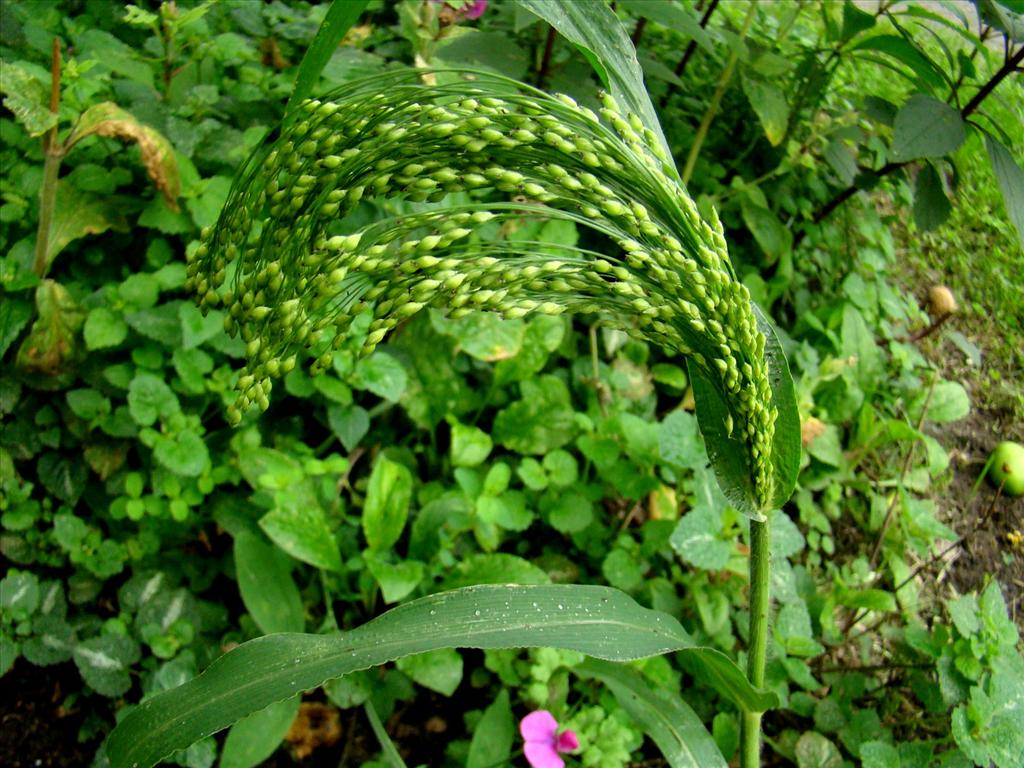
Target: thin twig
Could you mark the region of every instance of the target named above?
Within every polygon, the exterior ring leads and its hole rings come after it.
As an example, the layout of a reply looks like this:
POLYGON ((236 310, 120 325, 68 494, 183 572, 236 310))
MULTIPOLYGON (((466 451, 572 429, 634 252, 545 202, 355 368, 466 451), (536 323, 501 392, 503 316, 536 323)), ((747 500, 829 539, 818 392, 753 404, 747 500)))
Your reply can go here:
POLYGON ((557 32, 554 27, 549 27, 541 62, 536 77, 536 86, 540 89, 544 89, 544 83, 549 73, 550 63, 554 44, 557 32))

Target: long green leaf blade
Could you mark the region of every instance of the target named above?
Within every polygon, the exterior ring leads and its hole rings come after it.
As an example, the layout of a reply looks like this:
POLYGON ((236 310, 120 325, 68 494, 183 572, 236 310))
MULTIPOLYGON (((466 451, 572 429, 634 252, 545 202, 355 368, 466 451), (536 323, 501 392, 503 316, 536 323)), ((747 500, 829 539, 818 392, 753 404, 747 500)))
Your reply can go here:
POLYGON ((298 71, 294 88, 286 107, 285 125, 289 125, 294 121, 295 108, 310 95, 321 73, 349 29, 360 16, 370 0, 334 0, 312 43, 303 58, 298 71))
POLYGON ((566 2, 562 0, 518 0, 524 7, 547 22, 569 41, 585 49, 603 65, 605 72, 598 75, 607 76, 607 84, 613 96, 628 110, 636 114, 648 128, 655 133, 667 157, 671 158, 672 154, 643 81, 643 74, 633 44, 618 18, 605 2, 566 2))
POLYGON ((726 678, 745 708, 763 709, 775 705, 775 695, 751 688, 736 665, 720 652, 697 646, 673 617, 641 607, 622 592, 607 587, 571 585, 510 586, 490 584, 429 596, 393 609, 361 627, 340 635, 274 634, 250 641, 215 661, 203 674, 183 685, 147 700, 130 712, 113 731, 105 747, 113 768, 148 768, 167 755, 225 727, 252 712, 320 685, 326 680, 412 654, 452 647, 501 648, 546 646, 578 651, 608 661, 627 661, 672 651, 692 651, 695 662, 726 678))
POLYGON ((585 677, 593 677, 605 684, 633 719, 637 721, 657 745, 664 757, 672 768, 727 768, 727 764, 712 737, 694 711, 679 697, 652 687, 633 669, 594 659, 587 659, 583 664, 576 667, 575 671, 585 677))

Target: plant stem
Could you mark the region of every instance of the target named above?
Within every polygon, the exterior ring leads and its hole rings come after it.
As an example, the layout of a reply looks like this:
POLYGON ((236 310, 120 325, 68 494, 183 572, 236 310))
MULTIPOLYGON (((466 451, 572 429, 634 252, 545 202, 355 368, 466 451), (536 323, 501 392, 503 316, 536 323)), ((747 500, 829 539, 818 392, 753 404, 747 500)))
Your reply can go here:
MULTIPOLYGON (((56 122, 49 132, 43 137, 44 161, 44 171, 40 194, 40 211, 32 270, 41 279, 45 276, 48 266, 48 256, 51 222, 55 204, 59 171, 64 149, 58 144, 56 122)), ((52 47, 50 112, 56 115, 59 111, 61 58, 59 38, 54 37, 52 47)))
MULTIPOLYGON (((966 120, 992 92, 999 83, 1015 70, 1018 65, 1024 60, 1024 46, 1010 56, 999 70, 985 83, 968 103, 960 112, 961 119, 966 120)), ((826 218, 843 203, 862 188, 855 183, 840 192, 815 212, 812 216, 813 223, 817 224, 826 218)), ((905 166, 907 162, 898 162, 890 161, 873 174, 879 180, 896 170, 905 166)), ((806 230, 802 230, 796 234, 793 247, 796 248, 806 234, 806 230)))
MULTIPOLYGON (((716 90, 702 120, 689 153, 681 178, 684 185, 688 183, 711 124, 718 111, 722 98, 731 80, 738 57, 738 53, 735 48, 731 54, 719 80, 716 90)), ((751 2, 739 36, 740 40, 744 39, 752 23, 757 10, 757 3, 751 2)))
POLYGON ((536 87, 540 89, 544 89, 544 84, 549 72, 551 58, 556 35, 556 31, 554 27, 550 27, 548 31, 540 65, 537 72, 536 81, 536 87))
MULTIPOLYGON (((747 673, 749 682, 758 689, 764 685, 769 622, 770 558, 769 550, 770 540, 769 521, 750 520, 750 617, 747 673)), ((761 723, 762 713, 744 712, 742 717, 741 738, 741 768, 758 768, 760 764, 761 740, 761 723)))

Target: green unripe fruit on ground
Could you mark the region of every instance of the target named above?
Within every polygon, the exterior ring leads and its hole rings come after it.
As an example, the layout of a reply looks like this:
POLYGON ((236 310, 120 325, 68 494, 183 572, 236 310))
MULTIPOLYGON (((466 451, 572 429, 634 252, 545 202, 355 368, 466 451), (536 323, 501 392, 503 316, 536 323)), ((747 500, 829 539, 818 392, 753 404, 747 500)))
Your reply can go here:
POLYGON ((997 487, 1002 486, 1003 492, 1008 495, 1016 497, 1024 495, 1024 446, 1018 443, 1010 441, 1005 441, 997 445, 990 458, 990 476, 992 481, 997 487))

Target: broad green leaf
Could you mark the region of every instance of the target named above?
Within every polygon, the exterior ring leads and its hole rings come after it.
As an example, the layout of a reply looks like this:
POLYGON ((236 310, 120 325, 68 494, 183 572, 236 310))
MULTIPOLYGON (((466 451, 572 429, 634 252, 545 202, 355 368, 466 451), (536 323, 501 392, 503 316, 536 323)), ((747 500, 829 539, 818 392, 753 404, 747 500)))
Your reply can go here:
POLYGON ((843 13, 843 23, 841 35, 841 41, 848 41, 861 32, 871 28, 876 25, 876 19, 875 15, 860 9, 850 0, 844 0, 843 13))
POLYGON ((926 84, 936 89, 940 89, 948 85, 940 68, 935 65, 919 48, 904 38, 893 34, 883 34, 864 39, 852 46, 850 50, 878 51, 887 55, 906 65, 926 84))
POLYGON ((793 236, 791 231, 783 225, 776 214, 767 208, 756 204, 744 198, 741 208, 744 223, 753 235, 758 244, 765 255, 767 264, 772 264, 788 256, 792 252, 793 236))
POLYGON ((369 357, 361 359, 357 365, 352 382, 355 387, 370 391, 382 398, 391 402, 397 402, 405 391, 407 384, 407 374, 403 365, 394 357, 379 351, 369 357))
POLYGON ((43 84, 22 67, 15 63, 4 61, 0 69, 0 92, 4 95, 3 104, 25 128, 29 135, 35 137, 40 136, 58 124, 58 115, 49 111, 49 91, 43 84))
POLYGON ((262 763, 276 751, 287 734, 299 711, 301 696, 295 696, 289 699, 275 703, 236 722, 229 731, 221 753, 220 768, 252 768, 262 763))
POLYGON ((132 638, 121 635, 104 634, 85 641, 74 647, 73 656, 78 669, 86 683, 102 695, 110 697, 117 697, 127 692, 131 685, 130 670, 140 657, 139 645, 132 638))
POLYGON ((40 592, 38 578, 35 574, 21 571, 11 571, 0 582, 0 606, 6 614, 19 621, 26 619, 38 609, 40 601, 40 592))
POLYGON ((403 465, 382 456, 375 463, 369 482, 362 517, 362 528, 370 549, 385 550, 392 546, 401 535, 406 523, 412 494, 413 479, 409 470, 403 465))
POLYGON ((530 59, 526 51, 517 44, 512 37, 501 32, 466 28, 462 34, 443 40, 436 50, 435 57, 444 62, 464 67, 483 68, 516 80, 524 78, 528 71, 530 59))
POLYGON ((368 4, 368 0, 334 0, 331 5, 312 43, 307 50, 300 65, 293 90, 286 107, 285 125, 289 125, 296 119, 298 106, 311 95, 321 73, 350 28, 354 24, 368 4))
POLYGON ((517 453, 540 455, 565 445, 571 440, 575 431, 575 420, 568 389, 562 380, 552 375, 546 375, 534 380, 526 380, 521 383, 522 398, 499 412, 495 419, 492 434, 493 440, 517 453))
POLYGON ((947 104, 927 95, 915 94, 901 107, 895 118, 892 157, 893 161, 902 162, 916 159, 941 157, 955 151, 966 138, 965 124, 957 110, 947 104))
POLYGON ((659 426, 658 434, 659 454, 662 461, 682 467, 696 468, 705 466, 707 458, 699 432, 696 416, 681 409, 677 409, 666 416, 659 426))
POLYGON ((526 325, 521 319, 505 319, 496 313, 488 312, 474 312, 458 319, 441 319, 437 315, 433 316, 439 330, 456 340, 458 349, 476 359, 488 362, 495 362, 512 358, 519 354, 525 335, 526 325))
POLYGON ((926 418, 932 422, 943 423, 960 420, 968 415, 970 411, 970 399, 965 388, 958 382, 943 381, 936 384, 929 400, 927 389, 918 392, 910 405, 910 418, 915 422, 920 419, 926 401, 928 405, 926 418))
POLYGON ((946 220, 953 209, 947 197, 938 173, 932 163, 925 163, 918 173, 914 189, 914 197, 913 210, 915 223, 923 233, 940 227, 946 220))
POLYGON ((556 0, 517 0, 520 4, 546 21, 568 40, 591 55, 587 57, 593 66, 596 60, 601 66, 595 68, 608 87, 611 93, 627 111, 635 113, 655 135, 666 157, 671 158, 672 152, 664 136, 653 105, 647 92, 635 50, 625 29, 610 7, 602 2, 585 3, 556 0))
POLYGON ((795 750, 797 764, 798 768, 842 768, 843 764, 842 756, 835 744, 826 737, 819 733, 812 731, 804 733, 797 742, 795 750))
POLYGON ((128 408, 134 421, 141 426, 151 426, 159 419, 166 419, 175 414, 180 413, 181 408, 176 395, 162 379, 150 373, 141 372, 131 380, 127 397, 128 408))
POLYGON ((140 151, 141 161, 153 183, 163 195, 167 205, 173 211, 178 211, 177 200, 181 187, 176 156, 168 139, 155 129, 142 123, 133 115, 110 102, 104 102, 90 107, 83 112, 66 142, 68 148, 72 147, 79 141, 91 135, 117 138, 137 143, 140 151))
POLYGON ((516 729, 507 689, 502 688, 494 701, 486 710, 478 722, 472 738, 466 763, 466 768, 491 768, 508 762, 511 756, 512 747, 515 739, 516 729))
POLYGON ((85 339, 85 348, 91 351, 95 349, 104 349, 108 347, 115 347, 128 337, 128 326, 121 314, 105 307, 101 306, 91 310, 85 320, 85 327, 82 332, 85 339))
POLYGON ((335 636, 285 634, 269 635, 246 643, 216 660, 202 675, 177 688, 152 697, 129 712, 110 736, 105 747, 113 768, 148 768, 165 756, 219 730, 253 712, 331 679, 405 656, 443 648, 478 648, 551 647, 572 650, 610 661, 627 661, 680 650, 738 700, 759 711, 776 704, 775 694, 753 690, 734 663, 718 651, 697 646, 673 617, 643 608, 621 592, 605 587, 572 585, 544 586, 480 586, 429 596, 398 607, 352 631, 335 636))
POLYGON ((260 519, 259 524, 268 537, 283 550, 297 559, 323 569, 340 572, 342 568, 339 551, 323 510, 308 480, 288 487, 275 493, 275 507, 260 519))
POLYGON ((784 138, 789 120, 789 106, 784 93, 778 86, 773 83, 761 80, 749 75, 745 74, 742 79, 743 90, 759 119, 767 137, 772 146, 778 146, 784 138))
POLYGON ((61 617, 48 615, 34 618, 32 624, 32 636, 23 641, 22 654, 34 665, 45 666, 65 662, 72 658, 74 648, 76 644, 74 630, 61 617))
POLYGON ((372 551, 367 551, 364 555, 364 559, 367 569, 377 582, 380 587, 383 600, 387 604, 392 604, 400 601, 413 592, 422 580, 425 572, 424 563, 414 560, 406 559, 396 563, 390 562, 380 555, 372 551))
POLYGON ((32 303, 7 294, 0 306, 0 358, 4 355, 10 346, 28 323, 32 316, 32 303))
POLYGON ((44 487, 56 497, 72 505, 76 503, 85 489, 87 478, 87 471, 84 462, 77 458, 73 459, 54 452, 48 452, 39 457, 37 464, 37 474, 44 487))
POLYGON ((451 423, 451 458, 453 466, 460 467, 472 467, 481 464, 491 452, 493 446, 490 436, 482 430, 474 426, 462 424, 452 418, 451 423))
POLYGON ((99 391, 91 388, 81 388, 68 391, 65 396, 68 406, 76 416, 85 420, 91 420, 111 412, 111 401, 99 391))
POLYGON ((550 582, 548 574, 539 567, 520 557, 505 553, 484 553, 472 555, 460 562, 445 579, 442 585, 444 590, 451 590, 463 587, 484 584, 510 584, 529 585, 546 584, 550 582))
POLYGON ((696 714, 678 694, 654 687, 636 671, 630 668, 595 659, 587 659, 572 670, 583 677, 594 677, 606 685, 619 703, 655 742, 670 767, 674 768, 725 768, 727 764, 714 740, 696 714))
POLYGON ((444 648, 401 658, 396 663, 397 668, 409 676, 414 682, 449 698, 455 691, 463 679, 463 659, 456 649, 444 648))
POLYGON ((287 558, 274 547, 264 542, 257 534, 247 531, 240 531, 234 537, 234 553, 236 576, 243 603, 261 631, 267 634, 278 632, 299 632, 305 627, 304 612, 300 594, 292 578, 287 558))
POLYGON ((1007 148, 990 135, 986 133, 985 140, 989 158, 1001 192, 1010 219, 1017 231, 1021 249, 1024 250, 1024 171, 1007 148))
POLYGON ((153 449, 153 454, 157 461, 172 472, 183 477, 198 477, 211 468, 208 450, 205 443, 200 436, 190 429, 185 429, 172 436, 158 435, 153 449))
POLYGON ((363 408, 356 405, 345 406, 332 403, 328 408, 328 422, 332 431, 340 440, 346 451, 352 452, 369 430, 370 424, 369 413, 363 408))
POLYGON ((726 566, 734 548, 733 542, 721 538, 722 521, 721 516, 727 503, 711 473, 701 470, 694 475, 694 491, 695 499, 693 508, 682 516, 671 536, 670 543, 674 551, 687 563, 705 570, 720 570, 726 566))
POLYGON ((881 381, 883 370, 881 354, 874 338, 874 334, 859 310, 851 304, 846 304, 843 310, 841 332, 841 351, 844 356, 855 361, 852 367, 852 372, 858 385, 865 392, 874 392, 881 381))

